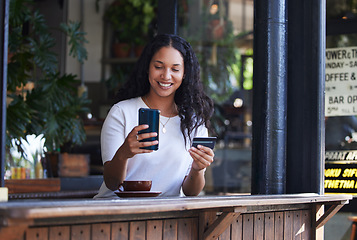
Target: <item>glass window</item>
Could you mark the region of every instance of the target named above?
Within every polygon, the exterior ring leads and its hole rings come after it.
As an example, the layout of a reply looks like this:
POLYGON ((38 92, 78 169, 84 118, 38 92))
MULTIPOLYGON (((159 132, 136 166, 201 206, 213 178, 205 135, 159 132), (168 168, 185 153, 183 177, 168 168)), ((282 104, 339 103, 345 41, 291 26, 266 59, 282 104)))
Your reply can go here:
POLYGON ((206 91, 215 103, 215 113, 212 120, 214 130, 210 134, 217 136, 219 140, 215 152, 215 162, 207 172, 206 193, 215 194, 223 192, 250 192, 251 170, 251 138, 252 118, 253 54, 253 0, 247 0, 198 0, 190 1, 184 0, 179 2, 179 34, 188 40, 195 50, 201 66, 201 75, 206 91))
POLYGON ((357 170, 357 164, 355 156, 357 153, 357 96, 356 92, 357 88, 356 82, 357 70, 357 30, 355 27, 357 8, 357 1, 353 0, 346 0, 342 1, 332 0, 326 0, 326 7, 327 28, 326 47, 325 88, 325 150, 325 193, 343 193, 356 194, 355 182, 356 178, 354 174, 349 174, 350 170, 357 170))

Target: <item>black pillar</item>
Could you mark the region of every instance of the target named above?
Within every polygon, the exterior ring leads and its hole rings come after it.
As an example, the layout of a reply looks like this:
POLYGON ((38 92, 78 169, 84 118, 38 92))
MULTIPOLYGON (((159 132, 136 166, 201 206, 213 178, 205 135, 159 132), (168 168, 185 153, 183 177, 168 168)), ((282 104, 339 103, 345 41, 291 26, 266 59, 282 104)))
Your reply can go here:
POLYGON ((272 0, 270 1, 255 1, 254 4, 255 13, 254 18, 254 56, 253 119, 253 136, 252 159, 252 194, 281 194, 285 193, 286 171, 286 139, 287 125, 286 123, 287 109, 287 7, 286 0, 272 0))
POLYGON ((325 0, 289 0, 289 34, 288 41, 289 45, 288 49, 289 53, 288 77, 289 81, 288 88, 288 128, 287 151, 287 193, 302 193, 311 192, 321 194, 324 192, 323 184, 324 170, 324 146, 325 136, 324 113, 324 86, 325 64, 325 27, 326 23, 325 16, 325 0))
POLYGON ((158 27, 158 33, 161 34, 166 33, 173 34, 177 34, 178 25, 177 20, 177 0, 159 0, 158 3, 158 23, 157 21, 158 27))
POLYGON ((7 50, 8 44, 8 23, 9 15, 8 17, 9 11, 9 0, 2 0, 0 7, 0 21, 1 25, 0 36, 0 55, 1 57, 0 62, 1 94, 0 92, 1 102, 1 109, 0 124, 1 128, 0 149, 1 158, 0 165, 0 187, 4 187, 4 182, 5 160, 5 151, 6 129, 6 101, 7 79, 7 64, 8 48, 7 50))

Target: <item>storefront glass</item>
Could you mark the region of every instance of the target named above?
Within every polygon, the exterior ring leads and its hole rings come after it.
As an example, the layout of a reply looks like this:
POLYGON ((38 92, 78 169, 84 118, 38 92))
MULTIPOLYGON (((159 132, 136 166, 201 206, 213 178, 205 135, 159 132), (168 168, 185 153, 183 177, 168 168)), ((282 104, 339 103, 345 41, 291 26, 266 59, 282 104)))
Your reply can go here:
POLYGON ((204 0, 186 1, 179 1, 179 34, 188 40, 194 48, 199 60, 201 68, 201 76, 208 94, 215 101, 215 114, 213 118, 213 124, 214 130, 211 135, 217 136, 219 140, 215 152, 215 162, 207 173, 206 192, 212 194, 224 192, 250 192, 251 170, 251 144, 252 110, 253 60, 252 56, 253 42, 253 0, 204 0))
POLYGON ((325 193, 346 193, 357 194, 357 116, 357 83, 356 79, 357 75, 357 31, 355 27, 351 28, 352 23, 356 21, 357 5, 357 1, 351 0, 342 1, 328 0, 326 12, 328 34, 326 40, 325 97, 325 122, 326 126, 325 139, 326 154, 325 179, 325 193), (339 29, 335 27, 340 25, 339 29))

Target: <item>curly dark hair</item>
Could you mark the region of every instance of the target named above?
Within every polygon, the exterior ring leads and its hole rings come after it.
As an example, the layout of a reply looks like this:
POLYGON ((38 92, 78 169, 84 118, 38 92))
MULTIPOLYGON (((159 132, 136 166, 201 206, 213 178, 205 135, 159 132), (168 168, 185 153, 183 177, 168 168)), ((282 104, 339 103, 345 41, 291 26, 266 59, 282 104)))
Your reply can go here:
POLYGON ((199 126, 204 124, 209 129, 211 129, 210 119, 213 113, 214 109, 213 101, 205 94, 200 77, 200 67, 196 56, 190 44, 185 40, 179 36, 168 34, 160 34, 155 37, 144 49, 133 70, 127 81, 119 91, 116 99, 119 101, 146 95, 150 89, 150 84, 148 78, 149 65, 151 60, 155 53, 163 47, 173 47, 181 53, 184 61, 184 78, 181 85, 177 90, 175 94, 175 102, 177 106, 179 116, 181 120, 180 128, 186 142, 187 135, 190 141, 192 141, 191 134, 199 126))

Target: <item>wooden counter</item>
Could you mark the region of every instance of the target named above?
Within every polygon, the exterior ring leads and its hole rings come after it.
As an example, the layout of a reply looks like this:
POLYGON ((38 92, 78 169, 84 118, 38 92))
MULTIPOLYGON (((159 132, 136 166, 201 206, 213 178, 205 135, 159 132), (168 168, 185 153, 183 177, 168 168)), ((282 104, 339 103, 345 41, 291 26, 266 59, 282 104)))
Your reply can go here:
POLYGON ((132 198, 109 200, 65 200, 57 201, 35 200, 18 200, 0 204, 0 239, 104 239, 185 239, 235 239, 294 239, 298 237, 302 239, 323 239, 323 232, 319 230, 338 210, 352 198, 350 195, 328 195, 300 194, 298 195, 259 195, 214 196, 171 198, 132 198), (324 206, 328 209, 324 212, 324 206))

